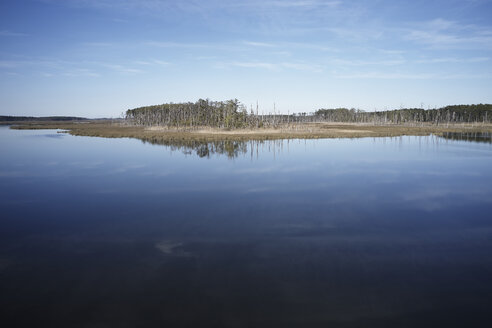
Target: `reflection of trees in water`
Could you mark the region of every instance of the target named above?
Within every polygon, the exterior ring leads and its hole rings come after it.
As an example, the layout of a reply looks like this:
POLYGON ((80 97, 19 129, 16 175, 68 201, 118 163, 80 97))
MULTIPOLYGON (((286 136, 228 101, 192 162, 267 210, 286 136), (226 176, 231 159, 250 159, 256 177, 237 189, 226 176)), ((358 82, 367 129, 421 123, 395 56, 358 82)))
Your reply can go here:
POLYGON ((492 134, 488 132, 447 132, 443 133, 443 138, 451 140, 457 140, 468 141, 477 142, 492 143, 492 134))
POLYGON ((266 144, 270 146, 271 143, 279 144, 282 141, 269 141, 257 140, 241 141, 233 140, 211 141, 189 140, 167 140, 155 138, 141 140, 145 143, 150 143, 154 145, 163 145, 168 147, 173 151, 180 151, 186 154, 195 154, 200 157, 209 157, 216 154, 221 155, 225 155, 229 158, 235 158, 241 155, 246 155, 248 152, 257 156, 259 147, 266 144))
POLYGON ((224 155, 231 159, 241 156, 250 156, 251 158, 258 157, 259 153, 266 151, 273 154, 273 156, 282 152, 284 148, 284 145, 288 147, 292 140, 249 140, 245 141, 237 140, 218 140, 214 141, 175 139, 174 140, 154 138, 141 139, 145 143, 149 143, 155 145, 160 145, 167 146, 172 151, 181 151, 182 153, 190 155, 194 154, 202 158, 207 158, 213 155, 224 155))
MULTIPOLYGON (((168 147, 172 151, 179 151, 187 155, 195 155, 201 158, 208 158, 213 155, 224 155, 231 159, 241 156, 249 156, 252 158, 258 158, 259 153, 271 153, 274 157, 283 151, 284 147, 289 148, 289 144, 294 143, 306 143, 306 139, 297 139, 293 140, 289 139, 265 140, 218 140, 214 141, 200 140, 172 139, 151 138, 141 139, 143 143, 149 143, 155 145, 160 145, 168 147)), ((492 143, 492 133, 486 132, 444 132, 441 137, 449 140, 492 143)), ((374 141, 379 139, 383 142, 390 141, 397 141, 401 144, 403 136, 398 137, 389 137, 375 138, 374 141)), ((434 135, 429 138, 438 142, 439 136, 434 135)), ((429 137, 418 137, 426 139, 429 137)))

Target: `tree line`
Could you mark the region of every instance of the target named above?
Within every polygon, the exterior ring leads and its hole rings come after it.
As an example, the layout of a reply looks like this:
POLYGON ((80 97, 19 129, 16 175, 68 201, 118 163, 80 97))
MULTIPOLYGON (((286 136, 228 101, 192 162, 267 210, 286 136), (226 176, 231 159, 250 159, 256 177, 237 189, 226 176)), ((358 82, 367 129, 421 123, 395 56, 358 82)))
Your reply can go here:
POLYGON ((244 105, 240 104, 237 99, 225 101, 213 101, 201 99, 194 103, 190 102, 184 103, 170 103, 158 105, 142 107, 126 110, 126 119, 138 125, 153 126, 157 125, 177 127, 189 127, 206 126, 224 128, 243 128, 259 122, 253 122, 256 116, 248 114, 244 105))
POLYGON ((200 99, 196 102, 178 103, 169 103, 158 105, 140 107, 132 109, 128 109, 125 114, 126 121, 131 124, 147 126, 161 126, 183 128, 191 128, 207 126, 211 127, 232 129, 239 128, 248 128, 277 127, 282 124, 289 123, 298 123, 312 121, 316 117, 312 114, 303 113, 297 114, 281 114, 277 112, 274 105, 273 112, 263 113, 259 113, 258 103, 255 109, 251 106, 249 113, 246 107, 236 99, 225 101, 212 101, 208 99, 200 99))
POLYGON ((8 122, 41 121, 75 121, 88 120, 85 118, 80 117, 62 116, 55 116, 41 117, 19 116, 0 116, 0 122, 8 122))
POLYGON ((452 123, 490 123, 492 120, 492 104, 478 104, 474 105, 452 105, 434 109, 412 108, 406 108, 383 111, 367 112, 355 109, 340 108, 334 109, 319 109, 313 114, 321 121, 360 123, 391 124, 418 123, 431 123, 435 124, 452 123))
POLYGON ((454 123, 490 123, 492 119, 492 104, 456 105, 433 109, 413 108, 405 108, 383 111, 368 112, 352 108, 319 109, 312 113, 303 113, 281 114, 277 112, 274 104, 273 112, 259 114, 258 104, 254 110, 251 105, 250 111, 236 99, 225 101, 215 101, 201 99, 196 102, 178 103, 172 103, 128 109, 125 116, 128 123, 137 125, 150 126, 161 126, 183 128, 195 128, 204 126, 229 129, 244 128, 277 127, 281 125, 294 125, 298 123, 321 122, 369 123, 376 124, 416 124, 429 123, 433 124, 454 123))

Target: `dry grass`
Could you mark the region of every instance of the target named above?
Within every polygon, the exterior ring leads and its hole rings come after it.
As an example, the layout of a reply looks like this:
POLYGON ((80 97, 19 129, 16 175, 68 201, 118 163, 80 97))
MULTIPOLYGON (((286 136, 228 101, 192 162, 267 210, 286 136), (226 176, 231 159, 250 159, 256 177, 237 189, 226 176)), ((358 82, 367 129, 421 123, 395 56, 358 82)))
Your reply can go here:
POLYGON ((60 129, 68 132, 73 135, 82 136, 90 136, 112 138, 120 138, 125 137, 146 140, 162 140, 166 141, 177 140, 195 140, 206 141, 229 140, 258 140, 293 139, 340 138, 376 137, 387 137, 409 135, 418 135, 441 134, 445 132, 492 132, 492 124, 477 124, 423 125, 419 126, 403 125, 381 125, 338 123, 305 123, 294 125, 285 125, 275 129, 247 129, 227 130, 204 127, 196 129, 179 129, 160 127, 146 127, 126 125, 120 122, 102 121, 95 121, 79 122, 28 122, 16 123, 10 128, 17 129, 60 129))

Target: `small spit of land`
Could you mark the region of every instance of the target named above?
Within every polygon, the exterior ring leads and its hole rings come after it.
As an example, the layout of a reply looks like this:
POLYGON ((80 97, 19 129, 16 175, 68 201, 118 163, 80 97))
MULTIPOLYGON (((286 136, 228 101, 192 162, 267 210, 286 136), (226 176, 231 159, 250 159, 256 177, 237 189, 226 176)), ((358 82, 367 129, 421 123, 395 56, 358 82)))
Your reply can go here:
POLYGON ((300 139, 333 138, 388 137, 411 135, 419 136, 432 134, 441 135, 448 133, 492 133, 492 105, 488 104, 449 106, 437 109, 401 109, 378 112, 366 112, 358 110, 342 108, 330 109, 320 109, 313 113, 283 114, 276 113, 260 114, 252 109, 248 112, 237 100, 222 102, 214 102, 201 99, 194 103, 166 104, 129 109, 125 119, 106 119, 92 120, 73 117, 22 118, 10 117, 0 117, 0 124, 10 124, 13 129, 58 129, 79 136, 93 136, 111 138, 134 138, 153 143, 164 143, 176 140, 197 140, 202 141, 235 140, 240 141, 251 140, 300 139))
POLYGON ((46 121, 42 122, 24 122, 20 124, 15 123, 11 128, 16 129, 58 129, 76 136, 90 136, 112 138, 134 138, 151 142, 179 140, 198 140, 205 141, 228 140, 260 140, 293 139, 342 138, 381 137, 389 137, 409 135, 421 136, 433 134, 440 135, 447 132, 453 132, 458 133, 463 132, 472 133, 485 132, 492 133, 492 124, 478 124, 474 123, 438 125, 424 124, 417 126, 400 124, 376 125, 368 123, 335 123, 331 122, 309 123, 299 123, 295 125, 281 125, 276 128, 238 129, 228 130, 218 128, 202 127, 196 127, 192 129, 180 128, 152 127, 129 125, 122 121, 100 120, 85 120, 87 121, 59 122, 46 121))

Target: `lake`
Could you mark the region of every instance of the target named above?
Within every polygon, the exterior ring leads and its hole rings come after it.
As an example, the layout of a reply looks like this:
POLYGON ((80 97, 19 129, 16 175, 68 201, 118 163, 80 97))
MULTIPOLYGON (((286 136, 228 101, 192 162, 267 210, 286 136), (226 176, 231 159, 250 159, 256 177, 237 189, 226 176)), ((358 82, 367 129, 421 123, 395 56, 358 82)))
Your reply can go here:
POLYGON ((492 304, 492 147, 489 137, 462 136, 299 140, 282 141, 152 144, 133 139, 109 139, 72 136, 52 130, 15 131, 0 126, 0 316, 7 326, 96 327, 403 327, 433 326, 480 327, 488 326, 492 304))

